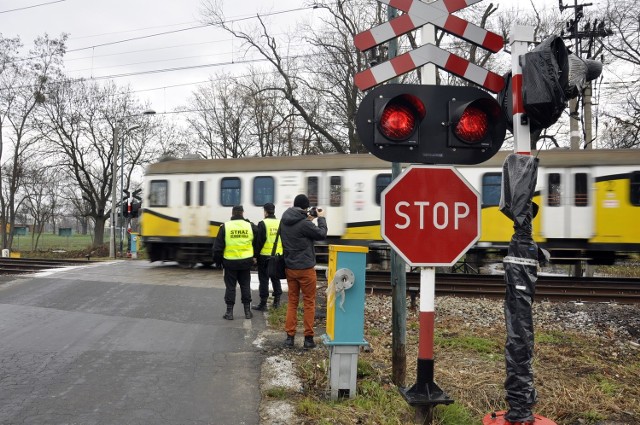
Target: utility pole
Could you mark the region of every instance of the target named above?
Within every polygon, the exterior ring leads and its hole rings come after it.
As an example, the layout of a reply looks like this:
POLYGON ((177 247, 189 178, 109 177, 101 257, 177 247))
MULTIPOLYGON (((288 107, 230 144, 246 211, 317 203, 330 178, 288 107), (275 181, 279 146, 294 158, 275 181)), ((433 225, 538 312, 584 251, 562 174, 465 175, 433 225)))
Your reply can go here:
MULTIPOLYGON (((594 43, 596 39, 609 36, 613 33, 610 29, 606 28, 603 20, 594 19, 592 23, 589 19, 583 26, 581 31, 578 25, 584 16, 584 7, 593 5, 590 3, 578 4, 576 0, 573 1, 574 5, 564 5, 563 0, 559 0, 559 8, 561 12, 568 8, 574 9, 574 17, 566 22, 566 34, 563 29, 561 36, 563 39, 572 40, 574 45, 574 52, 576 56, 586 55, 586 59, 591 59, 594 55, 594 43), (588 40, 586 48, 583 48, 582 39, 588 40)), ((594 135, 592 129, 592 83, 588 82, 581 95, 569 101, 570 147, 573 150, 579 150, 581 144, 582 136, 584 136, 584 149, 589 149, 593 148, 594 135), (584 121, 584 131, 580 132, 580 98, 582 98, 582 105, 584 121)))

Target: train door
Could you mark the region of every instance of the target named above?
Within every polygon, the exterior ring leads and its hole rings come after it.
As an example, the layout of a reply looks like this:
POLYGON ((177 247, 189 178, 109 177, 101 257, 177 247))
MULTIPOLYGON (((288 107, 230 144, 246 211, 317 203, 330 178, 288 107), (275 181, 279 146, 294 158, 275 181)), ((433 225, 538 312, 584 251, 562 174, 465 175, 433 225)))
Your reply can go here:
POLYGON ((306 173, 305 178, 306 193, 309 199, 311 206, 317 206, 326 209, 326 217, 329 235, 338 236, 343 235, 345 228, 345 222, 344 217, 345 213, 344 198, 344 173, 341 171, 332 171, 328 172, 310 172, 306 173))
POLYGON ((180 221, 180 236, 208 236, 208 210, 206 206, 207 185, 207 181, 203 180, 201 176, 189 176, 181 181, 183 195, 180 208, 182 213, 178 216, 182 217, 180 221))
POLYGON ((548 239, 560 238, 569 239, 588 239, 592 237, 594 232, 593 191, 593 178, 589 169, 585 168, 547 168, 544 172, 544 201, 542 222, 543 236, 548 239))

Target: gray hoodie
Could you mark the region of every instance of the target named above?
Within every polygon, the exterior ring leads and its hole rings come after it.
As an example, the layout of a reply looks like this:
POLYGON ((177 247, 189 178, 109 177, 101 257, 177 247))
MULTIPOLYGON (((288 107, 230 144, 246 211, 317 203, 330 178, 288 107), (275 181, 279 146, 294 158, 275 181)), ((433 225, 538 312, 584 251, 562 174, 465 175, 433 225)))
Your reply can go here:
POLYGON ((281 220, 281 236, 284 252, 285 264, 286 268, 300 270, 314 267, 316 263, 314 241, 319 240, 325 240, 328 228, 324 217, 317 217, 317 226, 311 221, 307 219, 307 211, 298 207, 289 207, 283 214, 281 220))

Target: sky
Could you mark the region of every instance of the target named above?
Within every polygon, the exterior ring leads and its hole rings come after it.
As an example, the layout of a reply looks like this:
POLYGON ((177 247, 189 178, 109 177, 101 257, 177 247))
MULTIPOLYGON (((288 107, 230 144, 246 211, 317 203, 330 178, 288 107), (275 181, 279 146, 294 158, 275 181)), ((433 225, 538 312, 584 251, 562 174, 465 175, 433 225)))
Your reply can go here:
MULTIPOLYGON (((51 37, 58 37, 63 32, 69 35, 65 60, 65 69, 68 76, 107 81, 111 79, 119 85, 129 85, 140 100, 158 113, 168 113, 178 106, 184 105, 190 93, 201 83, 217 72, 241 73, 247 66, 239 62, 246 59, 242 54, 240 43, 224 31, 210 26, 202 26, 201 0, 0 0, 0 32, 4 38, 20 36, 24 46, 25 56, 36 37, 46 33, 51 37)), ((229 19, 239 19, 267 13, 276 14, 267 18, 274 27, 273 32, 285 31, 298 21, 314 13, 311 9, 297 10, 304 7, 302 0, 223 0, 224 14, 229 19)))
MULTIPOLYGON (((160 114, 170 114, 176 107, 185 105, 190 94, 196 87, 218 72, 224 72, 240 75, 247 67, 240 42, 223 30, 201 24, 201 0, 0 0, 0 32, 5 38, 19 36, 25 46, 25 54, 37 36, 47 33, 51 37, 57 37, 64 32, 69 34, 65 59, 65 69, 68 76, 105 81, 111 79, 119 85, 128 85, 141 101, 160 114)), ((293 28, 298 21, 316 18, 319 12, 305 7, 303 0, 222 0, 225 15, 228 20, 247 18, 260 14, 274 14, 267 18, 272 34, 283 33, 293 28)), ((506 9, 514 7, 513 0, 498 0, 506 9)), ((557 5, 557 0, 535 0, 537 4, 557 5)), ((527 7, 529 2, 520 0, 516 7, 527 7)), ((573 4, 573 0, 565 0, 565 4, 573 4)))

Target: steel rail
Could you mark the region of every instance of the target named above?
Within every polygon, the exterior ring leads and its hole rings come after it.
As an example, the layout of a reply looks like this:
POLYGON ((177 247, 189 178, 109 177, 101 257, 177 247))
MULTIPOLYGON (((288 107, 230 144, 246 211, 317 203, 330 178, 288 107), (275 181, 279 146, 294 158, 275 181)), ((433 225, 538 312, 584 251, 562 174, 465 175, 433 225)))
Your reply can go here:
MULTIPOLYGON (((640 303, 640 279, 624 278, 597 278, 550 276, 543 275, 538 277, 534 299, 539 300, 589 302, 609 302, 629 304, 640 303)), ((504 298, 504 275, 463 274, 436 274, 436 295, 444 295, 470 297, 504 298)), ((368 271, 366 286, 370 292, 391 293, 390 273, 384 272, 368 271)), ((419 273, 407 273, 407 291, 413 301, 419 292, 419 273)))

